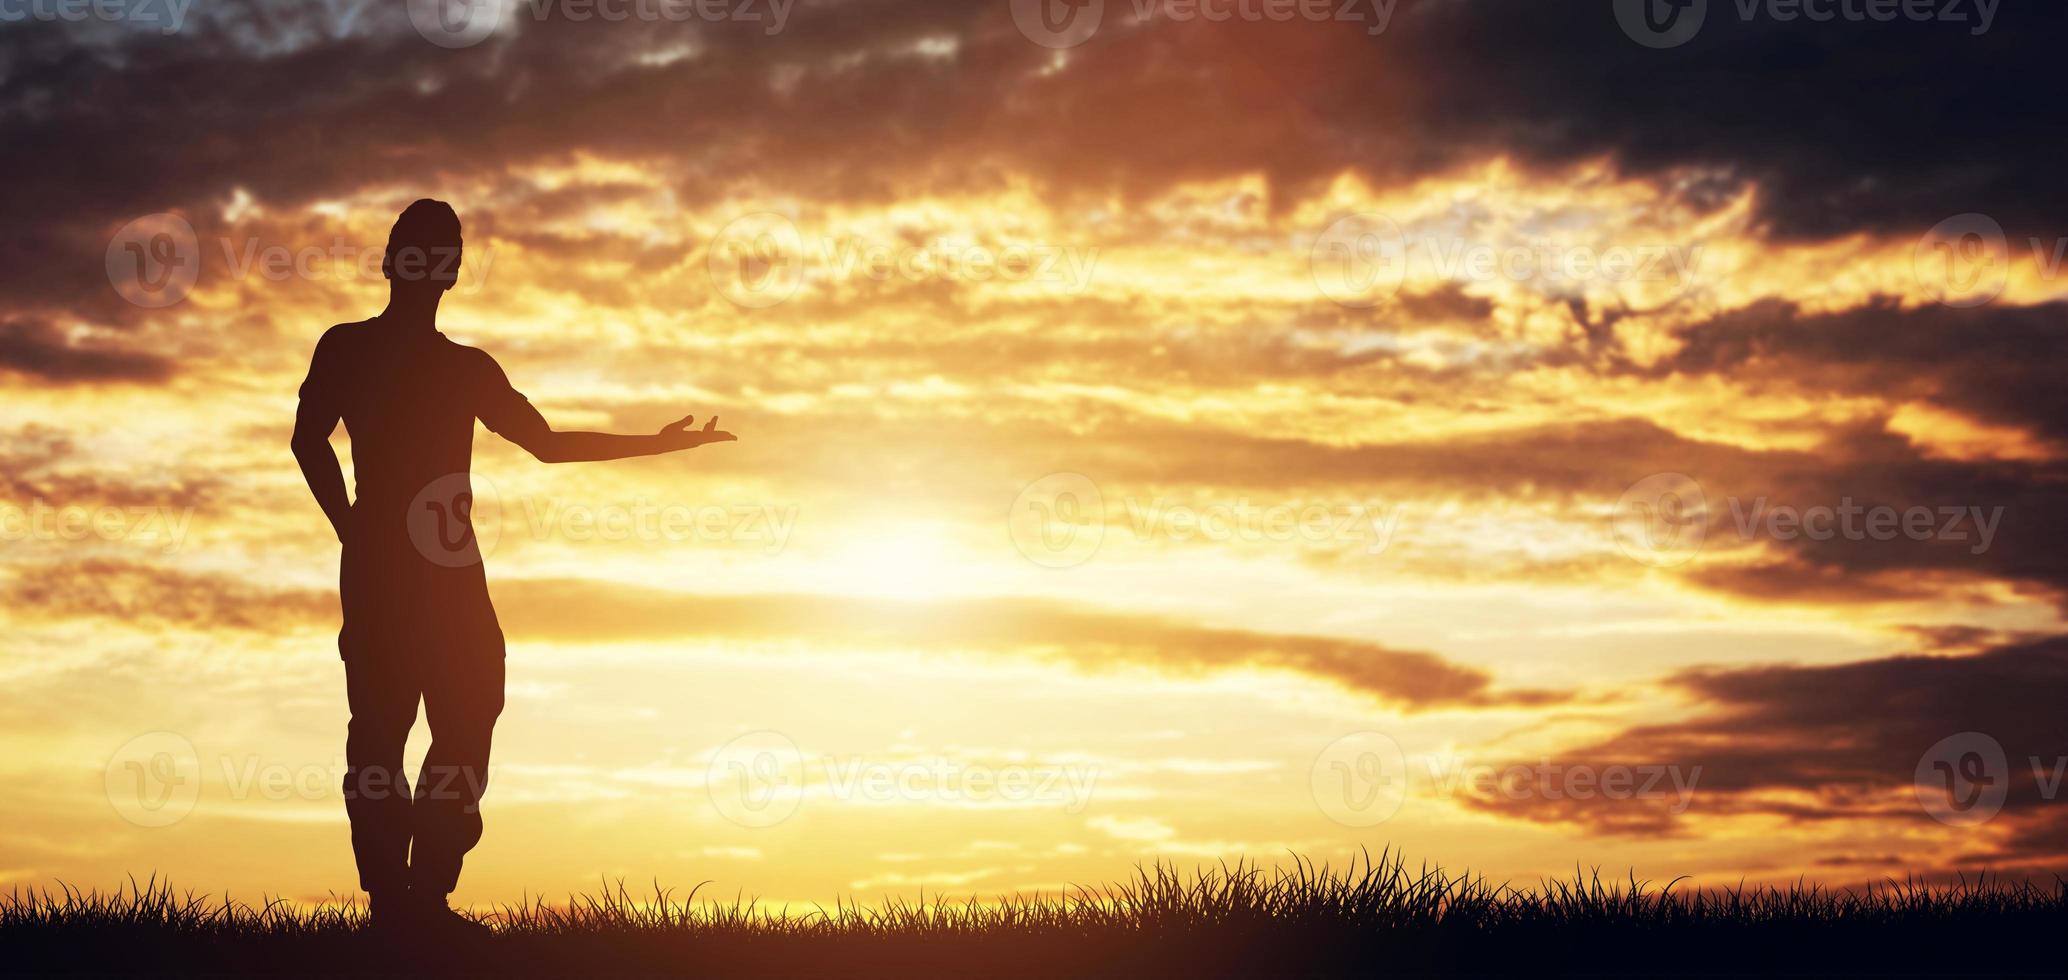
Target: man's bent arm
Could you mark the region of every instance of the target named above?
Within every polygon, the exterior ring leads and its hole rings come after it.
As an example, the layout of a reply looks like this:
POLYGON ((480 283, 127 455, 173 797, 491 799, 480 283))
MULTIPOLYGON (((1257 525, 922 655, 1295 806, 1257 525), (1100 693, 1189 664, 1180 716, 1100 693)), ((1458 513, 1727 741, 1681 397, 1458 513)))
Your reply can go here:
POLYGON ((715 429, 717 418, 713 416, 702 429, 693 428, 693 417, 686 416, 651 435, 632 435, 579 431, 555 431, 530 403, 519 400, 508 419, 498 419, 497 431, 542 461, 550 463, 600 461, 660 454, 693 448, 709 443, 736 440, 733 434, 715 429))
POLYGON ((344 537, 350 510, 350 503, 340 466, 329 442, 329 434, 337 424, 338 416, 305 399, 298 408, 294 432, 291 442, 293 452, 307 484, 341 541, 344 537))

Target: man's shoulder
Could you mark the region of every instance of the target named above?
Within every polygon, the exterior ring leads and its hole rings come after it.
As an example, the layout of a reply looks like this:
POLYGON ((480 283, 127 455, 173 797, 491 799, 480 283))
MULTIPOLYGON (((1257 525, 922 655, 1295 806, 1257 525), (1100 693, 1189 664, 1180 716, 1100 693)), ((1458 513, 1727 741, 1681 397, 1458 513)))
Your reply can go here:
POLYGON ((301 390, 304 397, 320 392, 336 392, 364 369, 366 348, 359 338, 365 336, 364 321, 338 324, 326 329, 319 339, 311 356, 309 372, 301 390))
POLYGON ((372 319, 336 324, 326 329, 319 338, 317 346, 319 350, 344 346, 353 344, 366 334, 372 319))
POLYGON ((499 366, 493 357, 483 349, 454 341, 442 334, 440 336, 452 357, 473 368, 500 370, 499 366))

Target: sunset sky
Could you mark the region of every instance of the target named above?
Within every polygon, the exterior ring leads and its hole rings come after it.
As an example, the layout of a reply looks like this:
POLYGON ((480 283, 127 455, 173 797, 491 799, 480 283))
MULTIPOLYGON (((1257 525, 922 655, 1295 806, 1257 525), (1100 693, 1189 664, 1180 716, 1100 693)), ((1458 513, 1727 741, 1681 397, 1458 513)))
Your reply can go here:
POLYGON ((440 315, 447 336, 485 349, 557 427, 642 433, 713 412, 740 441, 667 457, 550 467, 478 429, 475 508, 510 655, 482 841, 454 898, 475 904, 650 881, 791 902, 1058 889, 1127 877, 1137 862, 1332 861, 1383 848, 1521 883, 1587 866, 1663 879, 1869 881, 1907 873, 2068 871, 2068 820, 2056 799, 2068 746, 2068 358, 2061 8, 1938 3, 1969 19, 1794 21, 1716 1, 1692 38, 1648 37, 1611 3, 1412 2, 1174 6, 1119 0, 1048 11, 1008 0, 797 0, 608 19, 556 0, 482 6, 456 31, 427 3, 195 3, 118 20, 11 17, 0 25, 0 412, 0 887, 159 876, 204 891, 314 899, 356 887, 340 791, 346 698, 336 645, 338 545, 288 453, 297 387, 323 330, 380 312, 379 252, 395 214, 417 197, 451 201, 465 225, 466 264, 440 315))

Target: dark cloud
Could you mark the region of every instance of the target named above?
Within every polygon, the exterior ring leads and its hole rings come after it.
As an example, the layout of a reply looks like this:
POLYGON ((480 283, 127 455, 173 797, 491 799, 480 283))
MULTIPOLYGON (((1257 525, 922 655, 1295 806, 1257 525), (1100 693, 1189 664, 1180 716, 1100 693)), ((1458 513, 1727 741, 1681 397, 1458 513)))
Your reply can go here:
POLYGON ((1750 564, 1696 563, 1688 572, 1688 579, 1701 586, 1773 603, 1819 605, 1885 602, 1915 602, 1944 596, 1941 584, 1913 575, 1867 575, 1838 564, 1816 565, 1805 561, 1777 560, 1750 564))
POLYGON ((1005 3, 855 1, 802 6, 773 38, 755 26, 517 19, 511 29, 476 47, 447 51, 416 37, 397 6, 357 12, 349 23, 289 4, 226 4, 173 38, 142 30, 82 46, 57 25, 25 24, 0 35, 0 177, 10 189, 11 233, 0 249, 4 296, 123 317, 94 262, 112 228, 137 215, 176 209, 208 214, 236 187, 281 206, 404 180, 418 187, 586 153, 645 162, 671 177, 685 202, 754 189, 826 201, 878 198, 930 188, 995 186, 1017 173, 1062 194, 1150 193, 1182 180, 1264 172, 1281 207, 1344 169, 1389 184, 1496 157, 1543 168, 1605 157, 1628 175, 1682 179, 1675 193, 1698 204, 1721 199, 1717 187, 1757 185, 1763 222, 1781 238, 1915 230, 1962 211, 1988 211, 2017 232, 2054 233, 2068 218, 2068 194, 2050 172, 2065 139, 2053 118, 2065 80, 2045 67, 2068 13, 2054 4, 2005 6, 1986 35, 1948 24, 1740 20, 1720 3, 1691 44, 1660 52, 1624 37, 1606 6, 1484 1, 1405 3, 1379 36, 1362 23, 1132 23, 1123 8, 1061 67, 1013 29, 1005 3), (954 44, 927 54, 923 40, 954 44))
POLYGON ((1764 302, 1696 324, 1682 333, 1685 345, 1672 359, 1641 372, 1652 378, 1716 376, 1755 392, 1811 398, 1838 397, 1885 400, 1889 414, 1914 403, 2023 434, 2030 446, 2005 446, 2007 458, 1950 459, 1891 430, 1889 415, 1833 430, 1820 450, 1810 454, 1765 453, 1722 468, 1691 453, 1677 470, 1697 477, 1710 493, 1711 533, 1727 540, 1754 509, 1837 507, 1845 503, 1903 513, 1919 507, 1931 510, 1933 533, 1922 541, 1905 532, 1881 541, 1862 535, 1753 537, 1783 553, 1776 564, 1699 569, 1698 579, 1765 598, 1854 595, 1869 600, 1900 598, 1943 587, 1944 583, 1899 572, 1950 572, 2025 580, 2057 591, 2068 585, 2068 566, 2053 543, 2068 530, 2068 470, 2058 461, 2016 459, 2032 446, 2053 453, 2068 441, 2068 398, 2057 380, 2068 367, 2068 348, 2060 334, 2068 304, 1960 309, 1937 306, 1903 308, 1886 301, 1836 313, 1810 315, 1785 302, 1764 302), (1999 522, 1985 547, 1977 514, 1999 522), (1947 529, 1952 509, 1969 515, 1947 529))
POLYGON ((1905 633, 1916 638, 1918 647, 1925 652, 1935 654, 1974 654, 1992 646, 2034 641, 2042 638, 2039 634, 2017 631, 2008 631, 1970 625, 1920 625, 1901 627, 1905 633))
POLYGON ((172 376, 173 366, 169 360, 153 354, 79 343, 46 321, 29 319, 0 320, 0 371, 44 381, 63 382, 160 382, 172 376))
MULTIPOLYGON (((2065 88, 2059 73, 2040 70, 2068 13, 2055 5, 2004 5, 1987 34, 1972 37, 1968 23, 1740 19, 1736 3, 1712 2, 1700 33, 1683 47, 1651 51, 1624 37, 1607 5, 1512 2, 1420 3, 1372 45, 1390 57, 1368 59, 1364 79, 1408 95, 1359 102, 1345 112, 1365 121, 1366 143, 1387 135, 1378 124, 1406 115, 1408 130, 1390 130, 1401 145, 1509 154, 1542 164, 1608 155, 1628 174, 1657 174, 1686 166, 1758 185, 1760 215, 1784 239, 1921 229, 1955 214, 1976 210, 2057 229, 2068 214, 2068 195, 2040 161, 2060 154, 2062 136, 2048 121, 2065 88)), ((1376 90, 1345 81, 1344 96, 1376 90)))
POLYGON ((181 571, 168 566, 109 559, 16 563, 8 566, 9 577, 0 582, 0 595, 14 615, 25 618, 102 620, 132 630, 153 631, 171 627, 196 630, 270 630, 317 625, 335 616, 336 598, 316 591, 271 589, 232 575, 181 571))
MULTIPOLYGON (((1560 753, 1555 761, 1567 766, 1659 765, 1701 767, 1692 806, 1676 816, 1659 800, 1471 798, 1472 805, 1519 819, 1576 823, 1598 831, 1665 834, 1684 830, 1684 821, 1723 816, 1762 816, 1802 823, 1891 817, 1938 827, 1914 800, 1913 780, 1920 760, 1942 740, 1965 731, 1985 733, 2002 744, 2008 765, 2003 819, 2017 829, 2010 851, 1996 859, 2068 855, 2068 838, 2044 770, 2068 751, 2068 726, 2059 709, 2068 694, 2068 637, 2055 636, 1956 657, 1912 655, 1826 666, 1789 665, 1688 671, 1671 679, 1668 686, 1689 698, 1694 715, 1686 720, 1634 727, 1598 743, 1560 753), (2041 759, 2039 774, 2029 763, 2041 759)), ((1992 855, 1980 851, 1967 859, 1986 861, 1992 855)))
POLYGON ((2068 388, 2058 381, 2068 368, 2068 304, 2054 303, 2028 307, 1987 306, 1968 309, 1931 306, 1903 309, 1887 301, 1832 314, 1806 315, 1789 302, 1767 301, 1705 321, 1684 332, 1685 348, 1652 373, 1718 374, 1771 386, 1795 385, 1812 390, 1875 395, 1934 404, 1991 423, 2016 427, 2056 442, 2068 441, 2068 388))

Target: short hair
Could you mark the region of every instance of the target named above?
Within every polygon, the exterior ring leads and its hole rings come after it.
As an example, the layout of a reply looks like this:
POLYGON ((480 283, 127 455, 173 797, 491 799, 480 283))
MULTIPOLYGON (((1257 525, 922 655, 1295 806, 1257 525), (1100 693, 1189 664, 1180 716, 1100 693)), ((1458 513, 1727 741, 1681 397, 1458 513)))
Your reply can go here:
POLYGON ((455 210, 446 202, 430 199, 419 199, 404 209, 392 226, 382 264, 382 274, 389 280, 443 282, 448 289, 457 281, 463 247, 461 225, 455 210))

